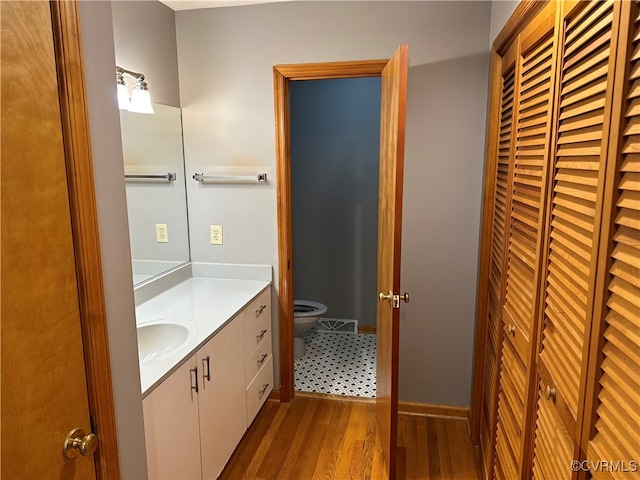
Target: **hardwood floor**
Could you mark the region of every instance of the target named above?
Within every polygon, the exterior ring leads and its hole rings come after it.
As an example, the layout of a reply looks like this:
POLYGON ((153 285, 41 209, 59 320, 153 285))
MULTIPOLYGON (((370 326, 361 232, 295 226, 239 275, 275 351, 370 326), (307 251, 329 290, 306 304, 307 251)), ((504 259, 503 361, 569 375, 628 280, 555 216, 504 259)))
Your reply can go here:
MULTIPOLYGON (((354 400, 297 393, 294 401, 288 404, 270 400, 264 406, 232 456, 219 479, 226 480, 255 479, 264 480, 351 479, 383 479, 381 447, 377 438, 375 402, 365 400, 354 400)), ((481 478, 477 449, 470 444, 465 420, 400 414, 398 428, 398 480, 440 479, 445 480, 475 480, 481 478)))

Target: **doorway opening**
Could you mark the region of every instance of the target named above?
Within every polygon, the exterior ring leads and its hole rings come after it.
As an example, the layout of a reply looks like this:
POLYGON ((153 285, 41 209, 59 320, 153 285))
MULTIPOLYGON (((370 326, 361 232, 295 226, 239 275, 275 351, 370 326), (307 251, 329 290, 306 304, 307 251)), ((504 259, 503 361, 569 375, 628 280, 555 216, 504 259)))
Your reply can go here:
POLYGON ((389 60, 380 60, 287 65, 274 65, 274 92, 276 112, 276 146, 278 169, 278 208, 279 280, 279 336, 281 356, 280 361, 280 372, 281 379, 280 400, 286 402, 293 400, 295 390, 293 317, 294 311, 293 273, 292 208, 291 181, 291 127, 290 90, 292 81, 302 80, 341 79, 371 77, 380 77, 389 60))
POLYGON ((376 338, 377 250, 381 77, 362 77, 356 78, 296 81, 290 82, 290 164, 291 218, 293 253, 294 319, 294 362, 295 390, 309 392, 374 398, 376 391, 376 338))
POLYGON ((399 45, 390 60, 296 65, 278 65, 274 67, 274 86, 276 129, 278 239, 279 291, 280 308, 279 331, 281 359, 281 401, 290 402, 294 395, 293 355, 294 351, 293 322, 294 304, 293 293, 291 215, 290 114, 290 81, 303 80, 381 76, 380 116, 380 147, 379 164, 377 277, 378 301, 376 312, 376 408, 377 430, 381 442, 387 478, 395 478, 396 471, 398 399, 399 315, 400 300, 409 301, 409 294, 400 295, 400 275, 402 216, 402 205, 408 69, 408 45, 399 45))

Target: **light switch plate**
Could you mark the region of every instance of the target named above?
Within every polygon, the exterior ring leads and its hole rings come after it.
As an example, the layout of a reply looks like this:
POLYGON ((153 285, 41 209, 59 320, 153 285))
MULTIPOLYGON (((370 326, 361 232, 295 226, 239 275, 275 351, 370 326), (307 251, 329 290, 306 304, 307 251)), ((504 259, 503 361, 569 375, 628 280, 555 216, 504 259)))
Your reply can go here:
POLYGON ((156 241, 159 243, 168 243, 169 239, 168 238, 168 233, 167 224, 155 224, 156 230, 156 241))
POLYGON ((211 244, 214 245, 222 245, 223 241, 222 232, 222 226, 220 225, 211 225, 210 228, 210 234, 211 244))

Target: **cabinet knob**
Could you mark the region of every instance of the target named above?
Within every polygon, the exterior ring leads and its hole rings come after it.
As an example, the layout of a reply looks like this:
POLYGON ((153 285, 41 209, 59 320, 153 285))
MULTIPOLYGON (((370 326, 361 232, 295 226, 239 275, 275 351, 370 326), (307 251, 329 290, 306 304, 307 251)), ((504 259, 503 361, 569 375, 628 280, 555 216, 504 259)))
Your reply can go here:
POLYGON ((511 335, 514 336, 515 336, 516 331, 516 327, 514 325, 510 324, 509 323, 506 327, 506 333, 511 335))
POLYGON ((555 404, 556 398, 556 392, 555 388, 549 385, 547 385, 545 391, 545 396, 547 400, 552 400, 555 404))

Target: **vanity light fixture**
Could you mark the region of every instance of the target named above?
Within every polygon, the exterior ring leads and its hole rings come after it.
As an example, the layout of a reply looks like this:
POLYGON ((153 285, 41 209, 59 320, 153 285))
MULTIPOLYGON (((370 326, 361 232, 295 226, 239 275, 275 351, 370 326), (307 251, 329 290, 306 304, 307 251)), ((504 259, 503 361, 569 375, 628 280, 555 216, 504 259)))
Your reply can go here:
POLYGON ((126 109, 131 112, 149 114, 155 113, 151 104, 150 96, 144 74, 127 70, 121 67, 116 66, 117 89, 118 99, 118 105, 120 109, 126 109), (125 74, 136 79, 136 83, 129 100, 128 91, 124 79, 125 74))

